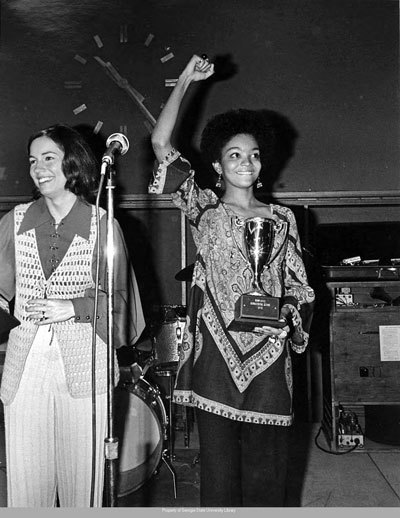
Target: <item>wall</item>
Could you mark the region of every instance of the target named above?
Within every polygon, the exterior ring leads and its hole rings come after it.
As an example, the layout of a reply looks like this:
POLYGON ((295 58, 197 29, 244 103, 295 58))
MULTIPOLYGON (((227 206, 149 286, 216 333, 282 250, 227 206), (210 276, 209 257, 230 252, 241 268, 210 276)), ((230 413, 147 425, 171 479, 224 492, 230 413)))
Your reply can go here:
MULTIPOLYGON (((398 221, 399 196, 390 197, 390 192, 399 191, 398 2, 394 0, 137 0, 82 0, 78 3, 55 0, 10 0, 2 5, 0 63, 0 213, 10 209, 19 196, 29 196, 32 186, 27 172, 26 141, 31 133, 56 121, 78 126, 84 131, 100 156, 106 139, 113 132, 123 132, 130 140, 130 151, 118 161, 116 194, 120 201, 117 215, 123 227, 138 278, 148 321, 154 304, 179 304, 185 300, 186 284, 175 280, 176 273, 194 258, 194 248, 187 231, 182 233, 182 219, 166 198, 159 202, 144 197, 154 159, 148 142, 151 128, 169 94, 164 79, 176 78, 192 54, 205 52, 216 64, 217 73, 213 81, 193 86, 186 99, 177 134, 179 144, 196 164, 199 133, 210 115, 236 107, 269 109, 278 115, 283 143, 294 144, 271 180, 277 201, 295 207, 305 249, 313 243, 315 227, 320 223, 384 221, 398 221), (100 120, 104 124, 96 135, 92 130, 100 120), (144 44, 150 33, 155 36, 149 45, 144 44), (74 115, 74 110, 84 104, 86 109, 74 115), (164 62, 160 59, 172 53, 173 58, 164 62)), ((308 356, 303 356, 296 372, 301 372, 300 382, 309 407, 314 403, 316 415, 320 410, 319 348, 325 344, 324 328, 316 328, 308 356)), ((309 272, 317 284, 312 257, 306 254, 309 272)), ((320 314, 315 322, 324 322, 320 314)))
POLYGON ((199 133, 208 117, 213 113, 240 106, 273 110, 286 118, 298 134, 294 155, 274 183, 275 192, 361 190, 367 191, 399 189, 398 16, 398 2, 394 0, 235 0, 82 0, 78 3, 55 0, 10 0, 2 5, 0 67, 0 139, 0 188, 2 195, 29 194, 32 186, 27 175, 25 142, 33 131, 58 121, 85 126, 100 153, 110 133, 122 131, 129 137, 130 151, 120 160, 118 176, 120 194, 145 194, 153 158, 149 145, 149 132, 171 90, 163 85, 166 78, 176 78, 192 54, 205 52, 218 64, 216 80, 192 89, 186 104, 186 117, 182 118, 183 146, 189 155, 197 145, 199 133), (108 61, 136 92, 127 90, 127 84, 115 81, 104 65, 108 61), (100 131, 94 138, 92 132, 98 121, 104 122, 100 131), (86 109, 75 115, 73 111, 84 104, 86 109), (175 57, 164 62, 160 59, 171 53, 175 57), (144 45, 150 33, 154 35, 152 43, 144 45), (145 98, 138 104, 138 94, 145 98))

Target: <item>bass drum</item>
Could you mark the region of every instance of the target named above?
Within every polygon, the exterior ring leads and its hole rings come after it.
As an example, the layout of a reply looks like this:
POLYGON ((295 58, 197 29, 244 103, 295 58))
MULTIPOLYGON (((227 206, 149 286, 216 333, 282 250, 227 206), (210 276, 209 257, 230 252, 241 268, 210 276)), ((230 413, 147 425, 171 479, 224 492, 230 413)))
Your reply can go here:
POLYGON ((119 439, 119 451, 118 496, 121 497, 129 494, 139 489, 155 472, 161 460, 168 418, 158 389, 154 387, 142 378, 135 383, 127 383, 122 386, 118 386, 115 391, 115 397, 116 435, 119 439))

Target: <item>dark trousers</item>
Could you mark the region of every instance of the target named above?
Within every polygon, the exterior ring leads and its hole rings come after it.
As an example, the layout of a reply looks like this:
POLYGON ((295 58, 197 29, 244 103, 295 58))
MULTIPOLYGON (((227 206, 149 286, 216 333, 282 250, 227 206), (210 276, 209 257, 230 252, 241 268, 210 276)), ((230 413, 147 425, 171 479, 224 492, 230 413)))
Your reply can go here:
POLYGON ((289 427, 254 424, 235 421, 207 412, 196 409, 196 415, 199 433, 200 447, 200 506, 205 507, 284 507, 285 497, 288 450, 289 427))

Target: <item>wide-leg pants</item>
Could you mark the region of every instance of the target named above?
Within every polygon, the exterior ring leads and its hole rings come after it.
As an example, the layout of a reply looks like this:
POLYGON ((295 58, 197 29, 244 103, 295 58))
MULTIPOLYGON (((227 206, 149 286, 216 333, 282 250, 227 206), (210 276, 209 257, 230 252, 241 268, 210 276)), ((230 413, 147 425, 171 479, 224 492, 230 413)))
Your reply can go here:
POLYGON ((285 499, 288 453, 289 427, 257 424, 236 421, 208 412, 196 409, 196 415, 199 433, 200 449, 200 506, 205 507, 283 507, 285 499))
MULTIPOLYGON (((11 404, 4 407, 5 419, 8 507, 55 507, 58 495, 60 507, 90 507, 92 464, 92 398, 72 398, 67 389, 64 368, 57 340, 49 326, 40 326, 28 356, 19 388, 15 398, 11 404)), ((94 502, 94 507, 101 507, 104 475, 104 441, 106 433, 107 394, 96 396, 96 464, 94 502)))

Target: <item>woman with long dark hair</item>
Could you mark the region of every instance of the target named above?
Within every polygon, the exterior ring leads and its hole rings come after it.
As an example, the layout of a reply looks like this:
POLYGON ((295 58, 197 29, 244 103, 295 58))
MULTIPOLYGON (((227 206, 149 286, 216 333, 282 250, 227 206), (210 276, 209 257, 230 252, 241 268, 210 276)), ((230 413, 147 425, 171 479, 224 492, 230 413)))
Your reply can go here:
MULTIPOLYGON (((0 220, 0 304, 4 309, 15 298, 15 315, 20 323, 9 335, 0 393, 5 416, 8 507, 54 507, 59 502, 60 507, 98 507, 102 505, 104 465, 104 440, 106 435, 107 389, 106 219, 104 210, 100 209, 100 222, 97 221, 95 206, 89 203, 97 193, 99 174, 96 161, 90 148, 79 132, 67 126, 58 124, 34 134, 28 141, 30 173, 37 195, 35 201, 17 206, 0 220), (92 409, 92 342, 96 269, 98 261, 100 274, 97 319, 95 382, 96 428, 95 471, 92 464, 92 409), (100 257, 97 253, 97 240, 100 240, 100 257)), ((115 328, 115 347, 134 344, 145 326, 136 278, 128 260, 125 242, 119 224, 115 220, 115 269, 118 273, 114 282, 115 328)))

